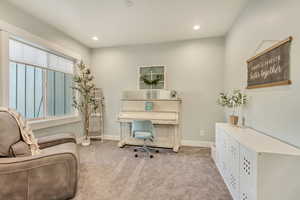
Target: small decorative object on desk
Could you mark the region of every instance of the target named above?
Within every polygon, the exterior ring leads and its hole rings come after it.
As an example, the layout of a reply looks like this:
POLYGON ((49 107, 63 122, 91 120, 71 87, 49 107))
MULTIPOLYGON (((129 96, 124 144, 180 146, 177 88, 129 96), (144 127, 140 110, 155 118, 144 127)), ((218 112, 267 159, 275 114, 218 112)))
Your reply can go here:
POLYGON ((242 123, 241 128, 246 128, 246 118, 244 117, 242 117, 242 123))
POLYGON ((241 107, 246 104, 248 100, 246 95, 241 93, 241 91, 236 89, 227 94, 223 93, 220 93, 217 103, 223 107, 226 107, 232 109, 232 115, 229 116, 229 120, 230 124, 235 125, 239 124, 238 123, 237 109, 240 107, 241 107))
POLYGON ((95 95, 94 91, 95 85, 93 82, 94 78, 91 73, 90 69, 81 61, 78 65, 77 63, 78 70, 77 74, 73 77, 74 86, 71 88, 75 91, 73 97, 73 107, 79 111, 80 112, 83 123, 84 130, 84 138, 82 142, 83 147, 84 146, 89 146, 90 144, 89 129, 90 119, 91 113, 98 109, 98 105, 97 100, 96 100, 94 95, 95 95), (79 96, 76 95, 78 94, 79 96))
POLYGON ((173 99, 177 99, 178 94, 177 91, 173 90, 171 92, 171 98, 173 99))
POLYGON ((145 111, 152 111, 153 109, 153 102, 145 102, 145 111))

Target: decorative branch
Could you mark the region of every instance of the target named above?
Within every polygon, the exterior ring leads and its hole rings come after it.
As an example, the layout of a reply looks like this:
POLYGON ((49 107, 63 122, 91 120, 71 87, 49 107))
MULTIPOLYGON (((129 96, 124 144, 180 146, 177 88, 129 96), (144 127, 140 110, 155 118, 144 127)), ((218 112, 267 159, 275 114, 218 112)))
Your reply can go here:
POLYGON ((248 102, 248 99, 246 94, 242 94, 240 90, 232 90, 231 93, 228 94, 222 93, 221 92, 217 101, 217 103, 223 107, 232 108, 233 114, 234 116, 236 112, 236 109, 244 105, 248 102))
POLYGON ((73 76, 73 83, 74 83, 72 88, 74 92, 73 93, 73 107, 79 111, 82 115, 83 117, 84 131, 86 138, 88 137, 89 129, 89 121, 92 110, 93 111, 97 110, 98 106, 98 102, 95 97, 95 93, 93 92, 95 88, 95 84, 93 82, 94 78, 91 74, 91 72, 89 68, 81 61, 77 66, 78 70, 77 74, 73 76), (79 96, 77 97, 76 93, 77 94, 78 92, 79 96))
POLYGON ((145 84, 150 85, 157 85, 158 83, 161 79, 161 78, 158 74, 154 80, 151 80, 147 79, 146 75, 142 75, 144 76, 141 76, 141 78, 145 84))

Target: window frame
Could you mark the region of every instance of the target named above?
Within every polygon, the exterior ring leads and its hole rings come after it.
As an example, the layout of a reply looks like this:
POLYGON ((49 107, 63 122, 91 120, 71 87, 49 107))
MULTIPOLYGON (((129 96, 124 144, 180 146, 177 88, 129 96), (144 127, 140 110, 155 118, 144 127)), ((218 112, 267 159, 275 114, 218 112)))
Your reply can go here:
MULTIPOLYGON (((9 57, 9 74, 11 69, 10 66, 11 63, 15 63, 17 68, 22 66, 17 66, 20 65, 24 65, 24 66, 27 71, 27 67, 31 67, 41 69, 43 70, 43 83, 42 81, 43 87, 43 96, 44 100, 43 105, 44 116, 42 117, 27 118, 26 120, 29 121, 45 120, 59 117, 72 116, 75 114, 69 114, 71 115, 66 114, 59 116, 53 116, 49 115, 48 104, 47 105, 48 99, 48 73, 51 72, 58 72, 63 74, 64 78, 64 84, 65 82, 65 76, 68 75, 73 75, 75 70, 75 68, 76 60, 59 54, 60 53, 50 51, 26 42, 13 38, 9 38, 9 44, 11 40, 25 45, 42 51, 46 53, 46 61, 45 66, 42 65, 32 64, 28 62, 24 61, 19 61, 18 59, 14 59, 9 57), (50 67, 50 55, 54 55, 61 59, 62 58, 72 62, 73 67, 72 71, 74 72, 70 73, 57 70, 50 67)), ((64 107, 65 105, 65 97, 64 99, 64 107)), ((54 102, 54 110, 55 108, 55 100, 54 102)), ((75 109, 73 113, 77 111, 75 109)), ((9 90, 9 96, 10 94, 11 90, 10 92, 9 90)), ((26 104, 26 100, 25 99, 25 104, 26 104)), ((26 109, 26 105, 25 106, 25 111, 26 109)), ((26 80, 26 76, 25 74, 25 78, 26 80)), ((10 49, 10 44, 9 47, 10 49)))
MULTIPOLYGON (((73 58, 77 62, 83 59, 80 55, 49 41, 45 40, 26 31, 15 26, 0 20, 0 97, 0 106, 9 107, 9 87, 10 89, 9 80, 9 75, 10 71, 9 69, 10 65, 9 56, 9 41, 11 38, 16 39, 21 39, 27 41, 38 46, 38 47, 42 47, 51 52, 59 52, 60 55, 63 55, 69 58, 73 58)), ((29 121, 33 130, 37 130, 67 124, 80 122, 80 117, 78 111, 75 110, 73 114, 69 116, 61 116, 53 117, 46 119, 29 121)), ((73 72, 76 73, 76 67, 73 72)))

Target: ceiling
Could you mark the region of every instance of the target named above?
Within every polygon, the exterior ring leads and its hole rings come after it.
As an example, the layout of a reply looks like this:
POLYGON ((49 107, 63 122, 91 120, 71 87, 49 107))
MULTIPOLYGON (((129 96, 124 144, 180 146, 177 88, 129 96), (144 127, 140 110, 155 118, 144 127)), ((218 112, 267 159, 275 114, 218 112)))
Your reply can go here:
POLYGON ((230 28, 236 18, 244 7, 248 0, 20 0, 7 0, 11 3, 34 16, 64 32, 71 37, 92 48, 121 45, 152 43, 207 37, 220 36, 225 35, 230 28), (196 31, 193 28, 194 25, 201 25, 200 29, 196 31), (90 38, 96 36, 100 39, 96 42, 90 38))

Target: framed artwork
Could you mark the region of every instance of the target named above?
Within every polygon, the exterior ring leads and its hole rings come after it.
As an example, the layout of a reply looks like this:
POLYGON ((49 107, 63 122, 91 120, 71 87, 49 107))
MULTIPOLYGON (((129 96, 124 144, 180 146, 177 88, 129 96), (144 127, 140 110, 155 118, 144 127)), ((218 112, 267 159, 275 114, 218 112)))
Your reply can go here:
POLYGON ((269 87, 283 85, 287 85, 291 84, 290 75, 290 48, 292 40, 292 37, 291 37, 278 43, 267 49, 261 53, 251 58, 247 62, 247 67, 248 71, 247 78, 248 76, 247 85, 247 89, 252 89, 256 88, 269 87))
POLYGON ((154 66, 142 66, 138 67, 138 89, 166 89, 166 66, 160 65, 156 65, 154 66))

